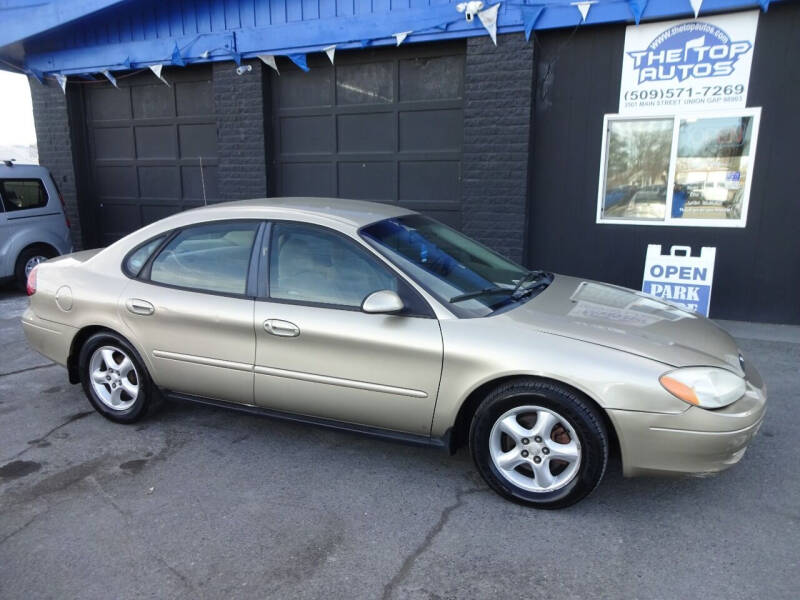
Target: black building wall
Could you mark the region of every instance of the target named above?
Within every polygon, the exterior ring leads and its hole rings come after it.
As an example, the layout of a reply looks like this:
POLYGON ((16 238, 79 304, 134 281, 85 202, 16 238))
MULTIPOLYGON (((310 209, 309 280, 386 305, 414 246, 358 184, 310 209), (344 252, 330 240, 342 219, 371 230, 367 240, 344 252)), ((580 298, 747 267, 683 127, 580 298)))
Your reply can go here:
POLYGON ((538 33, 533 127, 527 261, 529 265, 640 289, 647 244, 690 245, 697 254, 701 246, 715 246, 717 250, 710 314, 716 318, 800 324, 800 171, 796 159, 796 141, 800 135, 800 118, 796 117, 800 91, 800 5, 772 5, 767 13, 760 13, 747 106, 762 106, 762 111, 746 229, 595 224, 604 113, 618 113, 622 57, 625 32, 624 25, 538 33))

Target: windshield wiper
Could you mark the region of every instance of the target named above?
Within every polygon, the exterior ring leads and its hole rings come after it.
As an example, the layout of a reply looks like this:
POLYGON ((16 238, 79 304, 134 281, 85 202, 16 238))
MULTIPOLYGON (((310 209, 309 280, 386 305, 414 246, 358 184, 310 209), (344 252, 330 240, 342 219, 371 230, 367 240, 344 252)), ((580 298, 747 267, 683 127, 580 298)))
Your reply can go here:
MULTIPOLYGON (((526 283, 534 280, 538 277, 545 275, 544 271, 536 270, 531 270, 521 277, 516 285, 513 289, 512 296, 516 295, 516 294, 522 287, 526 283)), ((531 290, 536 288, 534 286, 531 290)))
POLYGON ((487 295, 502 293, 511 295, 515 290, 511 288, 495 287, 490 287, 457 295, 449 299, 450 304, 487 295))
MULTIPOLYGON (((523 285, 536 279, 547 275, 544 271, 536 270, 532 270, 524 274, 513 288, 495 286, 464 293, 450 298, 449 303, 455 303, 483 296, 503 293, 515 298, 523 285)), ((520 297, 542 286, 544 282, 531 287, 524 290, 520 297)))

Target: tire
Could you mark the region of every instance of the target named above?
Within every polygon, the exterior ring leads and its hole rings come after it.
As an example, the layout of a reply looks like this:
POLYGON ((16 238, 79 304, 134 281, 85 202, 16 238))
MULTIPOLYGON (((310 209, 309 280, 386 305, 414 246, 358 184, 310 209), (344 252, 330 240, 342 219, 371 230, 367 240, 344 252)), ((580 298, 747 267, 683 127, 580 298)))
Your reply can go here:
POLYGON ((606 470, 609 451, 608 433, 599 409, 588 399, 571 389, 554 382, 531 379, 516 379, 501 385, 491 392, 479 406, 472 420, 469 437, 471 454, 479 472, 489 486, 502 496, 516 502, 541 509, 555 509, 570 506, 590 494, 600 482, 606 470))
POLYGON ((117 423, 129 424, 139 421, 160 404, 160 397, 138 353, 124 338, 110 331, 93 334, 85 341, 80 350, 78 360, 80 379, 85 394, 96 411, 106 418, 117 423))
POLYGON ((16 284, 22 290, 26 290, 28 272, 25 271, 30 261, 32 266, 58 255, 58 253, 50 247, 42 245, 36 245, 25 248, 17 258, 14 271, 16 284))

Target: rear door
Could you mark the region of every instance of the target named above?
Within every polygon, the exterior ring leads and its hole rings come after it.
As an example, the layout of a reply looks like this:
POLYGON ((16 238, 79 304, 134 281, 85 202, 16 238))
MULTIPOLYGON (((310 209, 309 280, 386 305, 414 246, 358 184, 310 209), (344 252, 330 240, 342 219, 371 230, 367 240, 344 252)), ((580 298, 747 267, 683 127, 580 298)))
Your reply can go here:
POLYGON ((262 407, 339 421, 423 435, 429 434, 441 371, 442 343, 440 328, 429 307, 406 283, 354 240, 324 227, 300 223, 274 222, 266 242, 269 258, 264 272, 260 274, 264 298, 255 302, 256 351, 255 370, 255 402, 262 407), (368 314, 359 310, 363 299, 372 292, 390 288, 400 294, 407 308, 403 314, 368 314))
POLYGON ((252 405, 255 340, 253 328, 253 300, 248 285, 253 249, 263 227, 260 221, 228 221, 200 224, 184 228, 164 240, 156 239, 130 254, 125 267, 135 275, 122 295, 119 308, 125 322, 134 333, 135 339, 148 355, 153 378, 160 387, 176 392, 252 405))

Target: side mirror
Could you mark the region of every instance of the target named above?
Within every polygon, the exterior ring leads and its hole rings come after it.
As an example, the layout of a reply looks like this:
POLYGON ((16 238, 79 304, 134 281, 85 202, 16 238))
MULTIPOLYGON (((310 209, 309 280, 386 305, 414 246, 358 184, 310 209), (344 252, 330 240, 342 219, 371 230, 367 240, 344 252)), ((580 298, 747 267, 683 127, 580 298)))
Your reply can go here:
POLYGON ((366 297, 362 303, 361 310, 366 313, 395 313, 401 311, 404 307, 403 301, 395 291, 389 290, 381 290, 372 293, 366 297))

